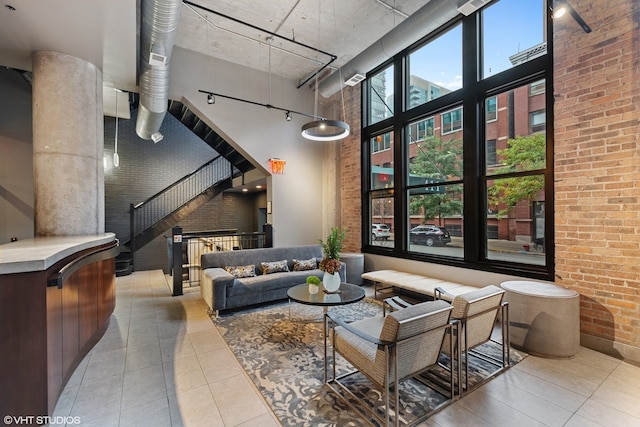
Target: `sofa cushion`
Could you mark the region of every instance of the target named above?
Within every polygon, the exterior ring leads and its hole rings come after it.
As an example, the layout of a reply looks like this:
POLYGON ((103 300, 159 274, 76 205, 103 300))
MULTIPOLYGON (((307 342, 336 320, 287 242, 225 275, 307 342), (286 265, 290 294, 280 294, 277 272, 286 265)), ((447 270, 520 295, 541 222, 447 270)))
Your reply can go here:
POLYGON ((306 260, 299 260, 294 258, 293 261, 293 271, 300 271, 313 270, 317 268, 317 262, 315 258, 313 258, 306 260))
POLYGON ((225 266, 224 269, 226 271, 230 274, 237 278, 255 277, 255 266, 252 264, 249 265, 241 266, 225 266))
POLYGON ((275 273, 280 272, 289 272, 288 266, 287 264, 287 260, 280 260, 282 261, 266 262, 261 262, 260 264, 263 275, 275 273))
POLYGON ((314 275, 322 278, 323 272, 318 269, 312 270, 293 272, 280 272, 267 275, 258 275, 254 277, 234 279, 234 286, 226 288, 227 297, 231 298, 247 294, 253 295, 261 293, 274 291, 278 289, 285 290, 280 298, 286 298, 286 289, 296 285, 306 283, 306 277, 310 275, 314 275))

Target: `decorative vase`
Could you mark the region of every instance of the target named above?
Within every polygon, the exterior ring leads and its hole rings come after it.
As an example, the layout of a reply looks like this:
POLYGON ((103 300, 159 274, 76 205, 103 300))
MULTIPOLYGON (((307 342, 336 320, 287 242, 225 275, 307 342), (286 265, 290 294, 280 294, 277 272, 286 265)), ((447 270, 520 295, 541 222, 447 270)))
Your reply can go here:
POLYGON ((319 291, 319 285, 309 284, 308 287, 309 294, 317 294, 319 291))
POLYGON ((323 276, 323 286, 326 292, 330 293, 334 293, 338 291, 340 287, 341 281, 340 276, 338 272, 332 274, 325 272, 323 276))

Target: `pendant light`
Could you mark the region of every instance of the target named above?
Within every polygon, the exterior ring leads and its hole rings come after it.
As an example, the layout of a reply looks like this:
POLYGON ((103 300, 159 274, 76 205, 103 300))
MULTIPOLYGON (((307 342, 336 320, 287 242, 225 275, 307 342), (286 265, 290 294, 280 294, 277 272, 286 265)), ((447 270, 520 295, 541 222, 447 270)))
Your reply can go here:
MULTIPOLYGON (((315 141, 334 141, 342 139, 346 137, 350 134, 350 126, 345 122, 337 120, 328 120, 321 117, 319 120, 315 120, 302 126, 301 133, 304 138, 315 141)), ((318 108, 318 73, 315 74, 315 97, 314 118, 318 118, 317 108, 318 108)), ((318 45, 319 45, 321 1, 318 0, 318 45)), ((340 89, 342 101, 342 106, 343 118, 345 115, 344 98, 341 84, 340 89)), ((336 21, 335 16, 335 2, 334 5, 334 26, 336 21)), ((337 36, 337 27, 334 32, 337 36)), ((341 74, 341 68, 337 69, 341 74)), ((342 83, 342 76, 340 80, 342 83)))
POLYGON ((119 167, 119 156, 117 152, 118 144, 117 146, 118 140, 118 92, 120 92, 120 90, 116 88, 114 88, 115 92, 115 96, 116 106, 115 113, 116 117, 115 122, 115 127, 114 148, 113 161, 114 167, 119 167))

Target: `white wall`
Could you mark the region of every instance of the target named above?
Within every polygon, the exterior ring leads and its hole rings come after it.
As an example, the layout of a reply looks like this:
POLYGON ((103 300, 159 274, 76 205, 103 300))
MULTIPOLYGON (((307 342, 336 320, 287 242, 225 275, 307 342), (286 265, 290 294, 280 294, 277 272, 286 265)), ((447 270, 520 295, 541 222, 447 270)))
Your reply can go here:
POLYGON ((299 135, 301 127, 309 118, 293 114, 292 121, 285 121, 285 114, 281 111, 217 97, 214 105, 207 104, 207 97, 199 89, 307 113, 313 113, 314 94, 306 88, 296 89, 296 82, 271 75, 271 97, 269 93, 269 74, 208 57, 176 46, 172 53, 170 83, 170 98, 182 101, 230 143, 266 172, 268 158, 280 158, 286 161, 285 175, 275 175, 268 180, 267 198, 272 202, 272 214, 269 219, 274 229, 274 246, 281 246, 316 243, 324 236, 323 225, 323 144, 306 140, 299 135))

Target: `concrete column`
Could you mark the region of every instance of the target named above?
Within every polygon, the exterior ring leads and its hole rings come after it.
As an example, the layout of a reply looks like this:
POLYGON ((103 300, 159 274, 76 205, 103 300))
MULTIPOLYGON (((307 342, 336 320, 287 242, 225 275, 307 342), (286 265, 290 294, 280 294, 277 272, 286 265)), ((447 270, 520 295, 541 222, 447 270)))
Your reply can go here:
POLYGON ((35 199, 35 236, 91 235, 104 232, 104 178, 103 155, 104 134, 103 123, 102 73, 95 65, 78 58, 55 52, 36 52, 33 57, 33 152, 35 199))

